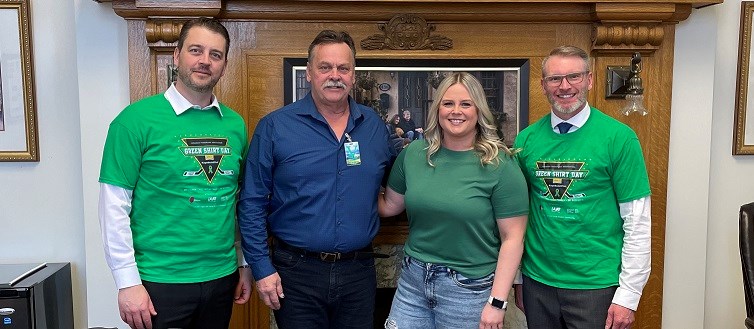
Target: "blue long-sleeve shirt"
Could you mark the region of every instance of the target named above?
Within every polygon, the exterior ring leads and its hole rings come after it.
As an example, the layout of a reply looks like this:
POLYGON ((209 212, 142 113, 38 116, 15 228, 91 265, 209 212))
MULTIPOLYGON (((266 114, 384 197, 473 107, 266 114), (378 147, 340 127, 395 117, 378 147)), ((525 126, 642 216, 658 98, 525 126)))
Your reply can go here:
POLYGON ((380 183, 392 157, 386 126, 373 110, 357 103, 349 97, 350 114, 344 135, 338 140, 322 115, 317 110, 310 94, 303 99, 268 114, 257 125, 250 144, 245 167, 245 176, 238 205, 239 222, 244 254, 251 267, 254 278, 259 280, 276 272, 271 262, 267 243, 268 233, 290 245, 311 251, 348 252, 362 248, 369 244, 377 233, 379 226, 376 204, 380 183), (361 165, 347 166, 344 147, 348 137, 359 146, 361 165))

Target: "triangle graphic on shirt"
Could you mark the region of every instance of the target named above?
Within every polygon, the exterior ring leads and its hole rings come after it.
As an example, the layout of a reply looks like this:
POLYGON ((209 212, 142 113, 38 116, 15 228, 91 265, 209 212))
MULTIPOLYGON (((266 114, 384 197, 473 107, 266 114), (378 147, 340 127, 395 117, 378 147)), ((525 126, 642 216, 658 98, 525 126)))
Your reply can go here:
POLYGON ((543 195, 556 199, 583 197, 583 195, 571 195, 568 191, 574 181, 585 178, 588 174, 588 170, 581 170, 585 163, 583 162, 569 162, 547 161, 536 162, 537 167, 536 176, 542 179, 546 186, 547 192, 543 195))
POLYGON ((193 170, 184 171, 183 176, 186 177, 204 175, 208 182, 211 183, 216 175, 234 175, 233 170, 222 170, 220 167, 223 157, 231 154, 231 149, 227 145, 227 138, 218 138, 214 137, 210 138, 181 138, 185 146, 179 147, 184 155, 193 157, 199 165, 200 169, 195 171, 193 170))

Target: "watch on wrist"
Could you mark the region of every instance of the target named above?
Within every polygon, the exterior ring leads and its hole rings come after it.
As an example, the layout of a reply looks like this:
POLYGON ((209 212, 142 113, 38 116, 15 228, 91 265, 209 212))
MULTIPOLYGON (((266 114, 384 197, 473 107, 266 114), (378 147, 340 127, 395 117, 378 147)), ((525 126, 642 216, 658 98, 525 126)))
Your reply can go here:
POLYGON ((240 265, 238 266, 239 270, 241 268, 248 268, 246 269, 250 268, 250 265, 246 264, 244 265, 240 265))
POLYGON ((488 302, 492 307, 503 310, 506 310, 508 302, 505 300, 503 300, 490 296, 488 300, 488 302))

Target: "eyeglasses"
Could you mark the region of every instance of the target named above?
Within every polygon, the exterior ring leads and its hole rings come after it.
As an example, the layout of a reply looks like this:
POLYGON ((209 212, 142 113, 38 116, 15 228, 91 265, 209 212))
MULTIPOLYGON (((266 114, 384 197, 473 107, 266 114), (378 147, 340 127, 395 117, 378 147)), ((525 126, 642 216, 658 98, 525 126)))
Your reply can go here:
POLYGON ((544 77, 543 80, 548 86, 553 87, 560 86, 565 78, 569 84, 577 84, 582 82, 584 78, 590 71, 585 71, 581 72, 572 73, 564 75, 552 75, 544 77))

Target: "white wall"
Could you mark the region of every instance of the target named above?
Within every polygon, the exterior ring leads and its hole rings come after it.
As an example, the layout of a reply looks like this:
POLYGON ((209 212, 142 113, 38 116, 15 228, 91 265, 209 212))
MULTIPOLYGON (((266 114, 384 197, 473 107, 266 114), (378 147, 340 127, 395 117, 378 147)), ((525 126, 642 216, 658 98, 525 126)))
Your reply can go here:
POLYGON ((0 163, 0 223, 3 236, 0 240, 1 263, 72 262, 73 287, 76 328, 86 328, 86 285, 85 276, 86 266, 83 234, 84 230, 83 211, 79 109, 76 65, 74 9, 70 2, 55 0, 36 0, 31 2, 32 44, 39 138, 40 161, 36 163, 0 163))
MULTIPOLYGON (((112 279, 103 259, 96 212, 98 175, 102 147, 108 123, 128 103, 127 40, 125 21, 113 13, 110 3, 99 4, 89 0, 32 0, 33 42, 41 159, 40 163, 0 163, 0 223, 6 233, 0 243, 0 248, 15 252, 2 254, 1 263, 64 261, 73 263, 76 328, 92 326, 115 326, 125 328, 117 313, 116 294, 112 279)), ((740 205, 754 200, 754 156, 731 156, 740 1, 728 0, 723 4, 694 11, 689 19, 679 24, 676 37, 671 130, 663 321, 663 328, 741 328, 745 316, 737 242, 737 212, 740 205)))
POLYGON ((694 11, 690 19, 679 24, 676 37, 676 59, 674 71, 670 159, 665 285, 663 312, 663 328, 743 328, 745 312, 738 242, 738 209, 742 204, 754 202, 754 156, 731 156, 740 15, 741 0, 727 0, 722 4, 694 11))
MULTIPOLYGON (((717 43, 715 61, 712 119, 711 161, 710 176, 708 229, 707 234, 707 254, 705 306, 705 328, 726 328, 743 327, 745 313, 739 252, 738 247, 738 211, 741 205, 754 201, 754 156, 731 156, 734 112, 740 12, 741 1, 729 0, 717 7, 717 43)), ((702 49, 706 46, 699 43, 695 49, 702 49)))
POLYGON ((88 312, 88 326, 128 327, 120 320, 117 303, 117 291, 112 277, 104 260, 97 211, 99 167, 108 126, 114 117, 129 103, 128 77, 127 40, 126 21, 115 14, 110 4, 98 4, 91 0, 75 0, 76 12, 76 19, 78 78, 79 82, 78 93, 80 105, 82 173, 84 231, 82 235, 85 239, 88 312))
MULTIPOLYGON (((691 16, 677 26, 675 46, 675 52, 668 178, 668 194, 666 228, 666 239, 662 327, 667 328, 703 328, 705 280, 707 260, 706 254, 707 224, 709 201, 710 144, 712 132, 711 128, 715 63, 716 23, 716 6, 694 11, 691 16)), ((649 109, 657 112, 665 109, 649 109)))
POLYGON ((114 14, 109 4, 98 4, 90 0, 61 1, 57 0, 31 0, 31 12, 34 72, 39 138, 40 163, 0 163, 0 223, 4 237, 0 241, 0 249, 5 251, 0 258, 1 263, 72 262, 73 282, 75 328, 86 328, 95 325, 124 326, 118 317, 114 284, 103 261, 96 214, 96 202, 98 166, 107 125, 117 112, 128 103, 128 87, 126 49, 126 25, 124 20, 114 14))

